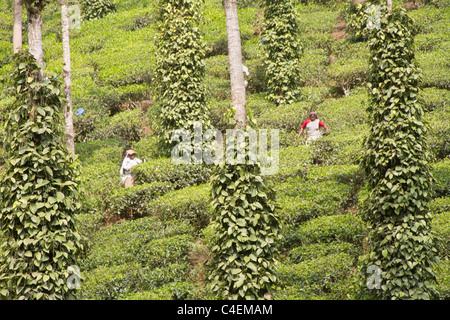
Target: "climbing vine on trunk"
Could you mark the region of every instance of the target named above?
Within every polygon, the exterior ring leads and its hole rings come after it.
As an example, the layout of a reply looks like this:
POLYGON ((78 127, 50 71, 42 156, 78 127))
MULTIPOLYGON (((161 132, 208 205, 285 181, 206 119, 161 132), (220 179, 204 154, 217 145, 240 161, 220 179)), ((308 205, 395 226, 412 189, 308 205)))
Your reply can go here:
MULTIPOLYGON (((245 161, 241 164, 227 163, 218 167, 211 179, 212 191, 212 205, 214 212, 213 226, 215 231, 214 245, 211 251, 212 258, 209 262, 209 269, 208 278, 211 289, 222 299, 262 299, 270 297, 270 292, 278 282, 275 272, 278 255, 278 243, 281 238, 280 222, 275 212, 275 192, 262 177, 259 164, 250 164, 248 141, 242 141, 241 150, 245 150, 245 161)), ((236 143, 233 140, 226 143, 236 143)), ((238 153, 234 151, 235 159, 238 153)))
POLYGON ((204 129, 210 126, 206 94, 206 88, 203 82, 205 73, 205 65, 203 60, 205 56, 205 47, 199 30, 197 26, 201 19, 200 8, 201 0, 160 0, 160 20, 158 25, 159 31, 157 45, 158 51, 156 77, 157 84, 156 88, 157 102, 161 109, 160 118, 165 141, 170 145, 173 130, 184 129, 194 131, 194 122, 201 121, 204 129))
POLYGON ((64 102, 64 98, 60 90, 61 84, 56 80, 40 79, 42 71, 33 57, 29 53, 21 51, 17 56, 16 69, 12 76, 12 85, 16 99, 4 121, 5 136, 3 144, 7 153, 6 169, 0 183, 0 224, 5 241, 2 245, 0 261, 0 295, 9 299, 67 299, 73 294, 67 284, 71 273, 83 248, 83 242, 76 229, 75 216, 81 206, 78 202, 78 168, 77 164, 66 148, 64 140, 64 128, 61 114, 64 102))
POLYGON ((390 13, 385 6, 380 8, 381 12, 380 26, 371 30, 369 45, 371 52, 369 85, 371 104, 368 110, 371 116, 370 123, 371 131, 365 143, 365 157, 362 163, 367 176, 368 185, 371 192, 363 215, 369 226, 369 249, 364 260, 364 278, 368 277, 367 268, 374 266, 380 271, 379 289, 371 291, 376 297, 386 299, 430 299, 436 297, 435 276, 432 269, 437 253, 431 231, 431 217, 427 205, 431 195, 432 179, 428 165, 430 159, 425 138, 426 128, 423 118, 424 112, 418 101, 420 79, 420 72, 414 58, 413 36, 411 35, 412 21, 403 9, 397 8, 390 13))
POLYGON ((289 0, 265 0, 263 41, 266 54, 265 63, 268 92, 268 99, 278 105, 293 103, 299 95, 300 79, 300 65, 299 61, 302 49, 298 40, 298 23, 294 6, 293 1, 289 0))

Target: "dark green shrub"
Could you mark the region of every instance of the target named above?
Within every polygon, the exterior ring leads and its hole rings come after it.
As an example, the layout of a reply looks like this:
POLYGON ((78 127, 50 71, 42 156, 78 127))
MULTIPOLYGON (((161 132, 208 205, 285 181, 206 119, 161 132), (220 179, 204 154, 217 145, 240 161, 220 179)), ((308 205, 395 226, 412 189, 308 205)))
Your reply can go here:
POLYGON ((75 152, 78 156, 79 161, 84 165, 88 165, 102 163, 110 162, 118 164, 121 163, 122 158, 121 156, 122 148, 121 148, 118 140, 114 139, 106 139, 102 140, 95 140, 87 142, 80 142, 75 145, 75 152))
POLYGON ((83 274, 85 278, 85 280, 79 294, 79 298, 84 299, 107 300, 114 300, 123 299, 131 295, 139 295, 139 292, 155 289, 173 281, 183 281, 189 269, 188 263, 181 264, 175 263, 163 268, 155 268, 143 267, 137 263, 127 263, 123 265, 105 266, 100 266, 83 274))
POLYGON ((298 225, 303 222, 317 217, 333 215, 340 213, 345 207, 351 196, 352 188, 345 184, 339 183, 333 180, 319 182, 306 180, 300 177, 288 179, 286 182, 276 187, 277 195, 277 204, 280 208, 280 213, 289 224, 298 225))
POLYGON ((429 128, 427 136, 427 140, 429 144, 430 150, 433 154, 437 160, 445 159, 450 157, 450 112, 446 111, 441 111, 437 110, 429 113, 429 117, 434 120, 428 121, 429 125, 429 128))
POLYGON ((307 111, 310 104, 309 102, 296 102, 298 103, 291 102, 293 103, 279 105, 276 109, 276 111, 273 108, 261 113, 260 117, 257 117, 258 125, 264 128, 277 129, 282 129, 288 131, 296 131, 298 132, 300 128, 304 121, 303 116, 307 111), (274 117, 274 111, 278 115, 274 117))
POLYGON ((148 214, 158 216, 161 220, 184 219, 189 220, 196 229, 199 230, 207 226, 211 217, 212 209, 209 204, 211 191, 209 185, 201 185, 199 186, 192 186, 170 192, 160 197, 148 202, 146 210, 148 214))
POLYGON ((140 185, 136 185, 129 188, 121 188, 111 191, 103 203, 104 204, 103 211, 108 217, 113 219, 132 218, 137 218, 149 215, 150 213, 147 203, 165 194, 169 191, 173 189, 171 185, 165 182, 155 181, 157 182, 147 183, 140 185))
POLYGON ((431 165, 431 170, 433 177, 434 175, 435 180, 432 186, 433 192, 434 197, 450 197, 450 159, 446 159, 446 160, 435 163, 431 165))
POLYGON ((145 217, 134 220, 121 222, 112 226, 103 228, 95 233, 88 256, 83 262, 85 269, 90 270, 100 266, 106 266, 119 265, 130 262, 140 263, 143 266, 149 266, 149 268, 163 267, 173 263, 181 263, 187 261, 188 253, 193 241, 193 236, 194 228, 186 221, 171 221, 163 222, 154 217, 145 217))
POLYGON ((119 300, 183 300, 192 299, 193 292, 196 288, 196 285, 194 283, 185 281, 177 281, 162 285, 162 286, 152 290, 139 292, 125 296, 119 300))
POLYGON ((140 141, 133 143, 132 148, 132 149, 136 151, 139 156, 139 157, 144 158, 147 160, 154 159, 162 157, 164 155, 160 149, 160 141, 158 137, 159 136, 154 135, 154 136, 145 137, 140 140, 140 141))
POLYGON ((105 204, 106 199, 112 191, 121 188, 120 173, 120 165, 108 161, 103 163, 96 163, 83 166, 82 165, 80 179, 80 191, 82 195, 81 199, 81 208, 83 212, 90 212, 101 211, 105 204))
POLYGON ((430 202, 429 205, 430 211, 433 215, 435 214, 439 214, 445 212, 449 212, 450 210, 450 197, 441 197, 437 198, 433 198, 430 202))
POLYGON ((338 253, 328 255, 296 264, 281 264, 277 269, 277 273, 280 279, 280 283, 282 290, 275 292, 274 299, 300 299, 304 300, 317 299, 340 299, 338 300, 348 299, 348 294, 354 294, 354 288, 356 285, 356 280, 353 269, 353 257, 345 253, 338 253))
POLYGON ((90 135, 91 140, 96 140, 115 139, 119 138, 126 141, 139 141, 144 135, 142 130, 144 123, 142 110, 138 109, 134 109, 121 112, 109 118, 106 118, 96 126, 90 135))
POLYGON ((450 300, 450 261, 448 260, 443 260, 439 262, 435 268, 435 271, 437 275, 437 281, 439 289, 441 295, 441 299, 446 300, 450 300))
POLYGON ((342 134, 338 136, 335 135, 325 136, 310 143, 309 151, 310 155, 310 162, 327 166, 334 165, 346 165, 344 164, 352 165, 359 164, 362 157, 363 138, 360 134, 359 136, 342 134))
POLYGON ((281 148, 279 152, 279 170, 277 174, 273 177, 276 181, 283 182, 287 179, 291 177, 302 176, 306 175, 307 168, 310 162, 310 155, 308 147, 303 145, 304 146, 281 148))
POLYGON ((432 230, 437 238, 440 246, 439 256, 445 259, 450 257, 450 210, 442 213, 434 215, 432 222, 432 230))
POLYGON ((210 176, 210 170, 207 166, 194 164, 177 164, 169 158, 163 158, 159 159, 153 159, 150 161, 143 163, 138 166, 133 167, 132 171, 135 177, 136 184, 140 184, 156 182, 165 182, 171 185, 174 189, 178 189, 193 185, 197 185, 206 182, 210 176))
POLYGON ((116 8, 114 2, 110 0, 80 0, 83 8, 83 19, 87 20, 91 20, 100 19, 108 14, 116 11, 116 8))
POLYGON ((424 88, 421 92, 421 96, 423 105, 425 111, 444 110, 446 106, 450 105, 450 91, 445 89, 441 89, 432 87, 424 88))
POLYGON ((304 261, 317 259, 331 254, 345 253, 350 255, 356 258, 360 251, 354 244, 348 243, 342 243, 338 242, 336 243, 315 243, 301 246, 294 248, 288 252, 286 259, 282 262, 285 264, 297 264, 304 261))
POLYGON ((364 223, 358 215, 350 214, 338 214, 338 215, 319 217, 308 221, 296 229, 297 234, 298 244, 326 243, 337 242, 348 242, 360 246, 365 235, 366 228, 364 223))

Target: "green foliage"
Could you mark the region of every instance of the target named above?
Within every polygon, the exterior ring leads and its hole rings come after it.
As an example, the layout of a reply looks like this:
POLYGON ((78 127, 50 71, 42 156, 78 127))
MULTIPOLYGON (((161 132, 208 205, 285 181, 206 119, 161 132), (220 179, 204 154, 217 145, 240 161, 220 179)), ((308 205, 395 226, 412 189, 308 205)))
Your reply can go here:
POLYGON ((170 282, 152 290, 144 291, 128 295, 119 300, 182 300, 195 298, 195 295, 193 298, 193 290, 197 288, 194 283, 180 280, 175 282, 170 282))
POLYGON ((126 263, 139 263, 150 268, 159 268, 166 267, 173 263, 182 263, 187 262, 188 253, 193 241, 193 227, 186 221, 167 221, 163 222, 154 217, 144 217, 139 219, 130 221, 125 221, 106 228, 103 228, 94 234, 94 238, 88 254, 86 258, 83 262, 83 266, 88 270, 94 269, 100 266, 107 266, 120 265, 126 263))
POLYGON ((361 245, 366 229, 364 223, 360 217, 349 212, 348 214, 340 214, 320 217, 310 220, 303 224, 296 230, 297 242, 299 244, 325 243, 340 242, 348 242, 357 245, 361 245))
MULTIPOLYGON (((224 164, 219 166, 211 178, 211 190, 215 235, 212 241, 214 245, 211 249, 211 259, 208 263, 208 279, 210 288, 219 298, 234 299, 263 299, 265 294, 269 292, 276 283, 277 279, 273 272, 277 259, 277 244, 281 237, 279 221, 275 213, 275 193, 260 176, 260 166, 255 164, 248 164, 248 155, 245 164, 224 164)), ((245 150, 248 150, 248 145, 244 142, 245 150)))
POLYGON ((286 264, 296 264, 304 261, 311 260, 326 256, 332 254, 345 253, 350 255, 356 258, 360 252, 357 247, 353 244, 344 242, 333 242, 324 244, 322 243, 314 243, 297 247, 290 250, 284 262, 286 264))
POLYGON ((209 185, 203 184, 205 185, 187 187, 182 189, 169 192, 162 196, 146 203, 146 211, 151 215, 157 216, 163 221, 175 219, 188 219, 198 231, 207 226, 210 220, 212 209, 209 203, 211 190, 209 185))
POLYGON ((351 196, 351 187, 345 184, 340 183, 334 180, 328 180, 319 182, 312 180, 305 179, 304 177, 296 177, 289 179, 282 184, 276 187, 277 195, 277 203, 280 207, 280 213, 288 225, 295 226, 310 219, 322 216, 338 214, 347 204, 351 196))
POLYGON ((109 13, 116 11, 116 7, 113 1, 109 0, 80 0, 83 8, 83 19, 87 20, 91 20, 100 19, 107 15, 109 13))
POLYGON ((369 250, 362 260, 364 266, 377 265, 381 270, 381 290, 374 290, 373 295, 383 299, 433 299, 437 296, 433 267, 437 253, 434 240, 430 232, 431 216, 428 210, 428 202, 431 196, 431 177, 428 165, 429 155, 425 138, 426 129, 422 119, 424 112, 421 106, 417 103, 420 77, 414 58, 412 30, 412 22, 403 9, 396 8, 391 12, 387 12, 387 8, 383 7, 380 28, 373 29, 369 43, 371 51, 370 70, 370 84, 371 106, 367 109, 371 113, 370 134, 365 143, 363 164, 370 192, 364 216, 369 228, 369 250))
POLYGON ((96 140, 100 140, 118 138, 127 141, 139 141, 144 135, 142 128, 143 128, 145 124, 143 120, 143 112, 139 109, 133 109, 131 110, 123 111, 109 118, 104 119, 104 121, 97 125, 96 129, 90 135, 91 139, 96 140))
POLYGON ((111 300, 129 299, 135 296, 139 296, 149 290, 157 290, 169 283, 173 281, 183 281, 188 271, 189 267, 188 263, 174 263, 162 268, 156 268, 142 267, 142 264, 130 262, 122 265, 106 266, 100 266, 85 273, 84 272, 85 280, 79 294, 78 295, 80 299, 111 300))
POLYGON ((435 267, 435 271, 437 275, 439 290, 441 294, 442 299, 446 300, 450 300, 450 260, 443 260, 435 267))
POLYGON ((435 179, 433 185, 433 197, 450 197, 450 159, 445 159, 447 160, 442 161, 432 164, 432 173, 435 179))
POLYGON ((355 292, 356 282, 356 278, 353 269, 353 258, 349 255, 345 253, 335 253, 313 259, 304 261, 297 264, 281 264, 277 270, 281 285, 283 289, 278 291, 274 294, 274 298, 279 299, 299 299, 303 300, 320 299, 340 299, 338 300, 348 299, 355 292))
POLYGON ((204 183, 209 179, 211 169, 206 166, 193 164, 178 164, 174 162, 169 158, 160 158, 158 159, 153 159, 132 168, 132 172, 135 178, 136 184, 140 184, 156 182, 165 182, 172 185, 173 189, 178 189, 193 185, 204 183))
POLYGON ((161 196, 171 190, 171 185, 164 182, 154 182, 152 183, 138 185, 128 188, 124 188, 116 189, 110 192, 103 204, 104 204, 103 210, 110 218, 137 218, 149 215, 149 210, 147 202, 161 196))
POLYGON ((102 208, 106 205, 105 202, 109 195, 112 191, 121 187, 119 175, 120 165, 117 164, 110 161, 106 161, 82 166, 80 178, 80 191, 82 195, 80 201, 82 206, 81 208, 84 213, 93 212, 101 212, 102 208))
POLYGON ((157 58, 156 79, 157 83, 156 88, 158 100, 161 110, 160 118, 162 124, 165 141, 170 145, 173 130, 182 129, 190 129, 193 133, 193 125, 195 121, 202 121, 204 129, 209 127, 208 110, 206 100, 206 90, 204 84, 205 65, 203 60, 205 56, 205 47, 198 26, 201 16, 200 6, 201 0, 161 0, 159 4, 160 10, 160 18, 157 44, 158 52, 157 58))
POLYGON ((440 247, 439 254, 440 258, 448 259, 450 256, 450 210, 433 216, 432 225, 432 229, 436 238, 438 239, 440 247))
POLYGON ((266 52, 265 62, 268 93, 268 99, 278 105, 289 104, 295 101, 299 94, 299 77, 300 73, 299 62, 301 51, 301 47, 297 37, 298 29, 298 22, 296 16, 293 2, 290 0, 265 0, 263 40, 264 38, 264 49, 266 52))
POLYGON ((359 2, 361 1, 350 2, 346 5, 345 10, 345 15, 347 23, 347 28, 350 32, 349 39, 354 42, 363 41, 367 41, 370 36, 370 28, 368 28, 368 22, 375 22, 377 12, 379 12, 380 6, 376 6, 381 3, 381 0, 370 0, 372 1, 359 2))
POLYGON ((6 240, 3 244, 0 266, 0 295, 12 299, 66 299, 73 295, 66 283, 69 266, 75 265, 83 249, 80 234, 76 231, 75 215, 80 210, 78 184, 79 166, 65 147, 61 112, 64 102, 64 98, 60 90, 61 83, 54 80, 41 79, 41 70, 30 53, 22 52, 16 56, 16 70, 11 76, 16 98, 5 120, 5 140, 3 144, 8 153, 5 172, 2 178, 0 188, 0 224, 6 240))

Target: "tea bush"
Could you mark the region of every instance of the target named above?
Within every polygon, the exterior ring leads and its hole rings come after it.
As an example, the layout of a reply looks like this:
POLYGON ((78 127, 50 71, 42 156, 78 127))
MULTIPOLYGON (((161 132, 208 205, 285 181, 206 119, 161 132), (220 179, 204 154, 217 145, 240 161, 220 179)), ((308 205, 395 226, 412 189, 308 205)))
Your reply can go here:
POLYGON ((450 258, 450 210, 442 213, 434 215, 432 222, 432 230, 437 238, 438 238, 438 242, 441 247, 440 248, 439 253, 440 257, 446 259, 450 258))
POLYGON ((337 242, 335 243, 326 243, 328 244, 316 243, 295 247, 289 251, 286 258, 283 262, 285 264, 297 264, 308 260, 312 260, 326 256, 332 254, 344 253, 348 254, 353 257, 356 258, 360 252, 360 248, 356 247, 354 244, 337 242))
POLYGON ((154 217, 146 217, 135 220, 121 222, 110 227, 100 229, 95 235, 87 257, 83 262, 83 266, 88 270, 101 266, 110 266, 133 262, 152 268, 168 266, 173 263, 180 263, 187 262, 188 253, 193 241, 193 227, 186 221, 172 221, 162 222, 154 217))
POLYGON ((288 224, 298 225, 301 223, 317 217, 333 215, 340 213, 349 201, 352 189, 348 185, 342 184, 332 180, 323 182, 305 181, 301 178, 291 178, 281 185, 276 187, 277 195, 277 203, 280 207, 279 212, 288 224))
POLYGON ((206 184, 203 185, 187 187, 182 189, 169 192, 160 197, 146 202, 146 211, 149 215, 153 215, 164 221, 175 219, 184 219, 189 220, 196 230, 200 230, 208 225, 212 212, 209 201, 210 201, 210 186, 206 184))
POLYGON ((101 211, 105 204, 105 201, 109 194, 115 190, 121 188, 120 179, 119 177, 120 165, 109 161, 81 166, 80 190, 83 196, 81 200, 82 207, 81 208, 83 212, 101 211))
POLYGON ((152 290, 137 292, 120 298, 120 300, 190 300, 196 298, 193 291, 199 288, 193 282, 185 281, 178 281, 174 282, 170 282, 152 290))
POLYGON ((112 219, 133 218, 137 218, 149 215, 147 203, 148 202, 161 196, 173 189, 171 185, 164 182, 158 182, 147 183, 140 185, 136 185, 132 187, 115 189, 108 194, 104 202, 103 201, 104 206, 102 209, 104 213, 107 217, 112 219))
POLYGON ((348 299, 348 295, 354 295, 356 284, 356 278, 353 269, 353 258, 349 255, 345 253, 335 253, 314 259, 301 262, 297 264, 281 264, 277 269, 277 271, 282 289, 273 294, 275 299, 327 299, 348 299))
POLYGON ((446 159, 446 160, 435 163, 431 165, 431 170, 435 180, 434 184, 432 185, 434 192, 434 197, 446 197, 450 196, 450 159, 446 159))
POLYGON ((302 244, 320 243, 341 242, 348 242, 357 245, 361 245, 366 229, 365 224, 359 216, 349 213, 347 214, 340 214, 336 215, 319 217, 308 221, 296 229, 297 243, 302 244))
POLYGON ((169 158, 161 158, 159 159, 152 159, 152 160, 141 164, 132 168, 132 172, 135 177, 136 184, 152 183, 157 181, 170 183, 174 189, 178 189, 189 186, 204 183, 209 179, 211 169, 204 165, 190 164, 176 164, 169 158))
POLYGON ((101 266, 83 273, 84 278, 79 295, 79 299, 110 300, 115 300, 122 299, 131 295, 136 295, 136 292, 143 292, 164 286, 164 285, 173 281, 183 281, 189 269, 189 265, 186 263, 182 264, 176 263, 171 264, 163 268, 156 268, 142 267, 141 264, 132 262, 121 265, 107 266, 101 266))

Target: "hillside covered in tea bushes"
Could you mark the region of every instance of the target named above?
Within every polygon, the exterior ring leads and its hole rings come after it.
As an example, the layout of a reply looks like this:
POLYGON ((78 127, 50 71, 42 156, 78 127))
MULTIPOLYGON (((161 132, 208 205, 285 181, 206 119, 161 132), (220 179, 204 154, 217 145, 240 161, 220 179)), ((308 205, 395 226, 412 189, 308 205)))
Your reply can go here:
MULTIPOLYGON (((76 151, 81 167, 80 183, 82 208, 77 217, 79 230, 85 238, 86 249, 80 264, 83 281, 76 295, 80 299, 215 299, 205 287, 205 263, 210 257, 211 244, 215 232, 210 223, 212 217, 210 176, 212 167, 196 165, 176 165, 167 153, 161 151, 158 137, 161 131, 153 87, 157 52, 155 42, 158 15, 157 0, 115 0, 113 9, 100 18, 91 20, 85 15, 80 28, 71 30, 72 88, 74 111, 83 109, 84 113, 74 116, 76 151), (133 169, 137 182, 133 188, 122 188, 119 172, 125 152, 131 148, 147 161, 133 169)), ((332 300, 364 299, 359 278, 359 258, 367 251, 367 228, 360 215, 368 192, 364 174, 360 167, 363 142, 369 133, 368 61, 370 53, 355 16, 358 1, 295 1, 301 48, 300 98, 292 104, 276 106, 267 99, 267 81, 264 68, 263 7, 259 1, 239 1, 239 18, 244 64, 248 69, 247 109, 256 121, 255 129, 280 129, 279 173, 266 177, 276 192, 277 213, 282 225, 282 241, 277 245, 280 253, 277 271, 279 286, 271 292, 273 299, 332 300), (305 145, 305 136, 297 138, 298 130, 311 111, 315 111, 331 132, 310 146, 305 145)), ((415 23, 416 59, 423 72, 420 95, 428 128, 427 140, 434 159, 430 166, 435 180, 429 209, 433 215, 432 229, 438 240, 440 261, 435 268, 442 299, 450 299, 450 32, 450 8, 447 0, 411 1, 393 0, 394 5, 404 6, 415 23)), ((222 130, 228 128, 228 115, 231 108, 225 16, 221 0, 205 0, 202 6, 203 21, 199 26, 207 51, 205 60, 209 115, 212 127, 222 130)), ((62 54, 60 12, 57 5, 51 3, 44 11, 43 45, 45 52, 46 71, 60 77, 62 72, 62 54)), ((0 75, 4 79, 0 93, 0 117, 13 100, 6 91, 8 75, 12 70, 12 6, 6 2, 0 2, 0 75)), ((4 160, 4 150, 0 148, 0 176, 4 160)))

